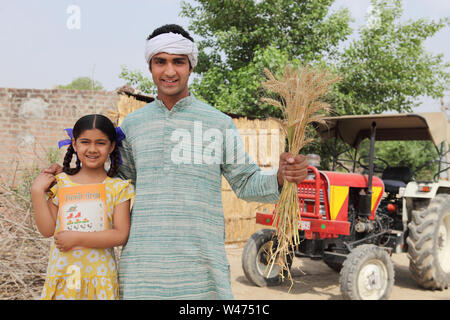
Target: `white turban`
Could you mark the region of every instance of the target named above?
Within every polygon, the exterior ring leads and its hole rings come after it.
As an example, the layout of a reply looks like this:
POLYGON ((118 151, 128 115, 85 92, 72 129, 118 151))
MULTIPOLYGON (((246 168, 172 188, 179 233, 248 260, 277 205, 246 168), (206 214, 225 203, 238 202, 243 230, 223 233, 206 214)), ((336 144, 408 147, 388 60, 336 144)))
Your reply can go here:
POLYGON ((162 52, 170 54, 174 54, 187 55, 192 67, 197 66, 198 51, 197 47, 194 42, 186 38, 180 34, 174 33, 163 33, 147 41, 145 51, 145 56, 147 63, 150 63, 151 58, 155 55, 162 52))

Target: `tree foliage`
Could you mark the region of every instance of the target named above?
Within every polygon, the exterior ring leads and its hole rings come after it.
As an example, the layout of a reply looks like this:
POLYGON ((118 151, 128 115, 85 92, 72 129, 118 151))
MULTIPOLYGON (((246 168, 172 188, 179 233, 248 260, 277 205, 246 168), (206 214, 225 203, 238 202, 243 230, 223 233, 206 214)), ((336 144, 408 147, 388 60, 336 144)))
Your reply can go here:
MULTIPOLYGON (((414 178, 419 181, 431 181, 437 169, 437 164, 434 160, 438 159, 438 154, 434 145, 431 141, 378 141, 375 145, 375 153, 377 157, 382 159, 392 166, 405 166, 410 168, 414 175, 414 178)), ((370 145, 370 142, 367 138, 362 144, 358 155, 368 157, 370 145)), ((384 163, 378 162, 379 166, 384 166, 384 163)))
POLYGON ((420 97, 426 95, 435 98, 441 96, 448 87, 449 74, 448 63, 444 63, 442 55, 434 55, 424 50, 424 41, 449 24, 449 20, 430 21, 424 18, 416 21, 399 22, 403 12, 400 0, 372 0, 373 14, 367 18, 371 23, 360 28, 358 36, 344 48, 343 43, 352 32, 349 26, 350 17, 347 8, 331 12, 330 8, 334 0, 301 1, 297 0, 266 0, 256 2, 252 0, 198 0, 193 5, 183 1, 181 15, 191 19, 189 28, 195 35, 201 37, 199 64, 195 71, 201 75, 192 88, 195 93, 221 110, 245 115, 261 117, 279 115, 275 110, 261 104, 259 100, 263 68, 268 67, 275 72, 285 63, 322 65, 342 76, 343 80, 328 97, 337 114, 363 114, 390 111, 407 112, 417 105, 420 97))
POLYGON ((190 29, 197 36, 201 37, 200 46, 203 53, 202 65, 198 68, 201 73, 207 71, 206 67, 213 65, 225 64, 227 68, 234 70, 244 67, 253 60, 254 56, 258 49, 264 49, 271 46, 284 51, 291 57, 295 57, 305 61, 314 61, 320 59, 322 55, 336 53, 338 44, 350 34, 351 30, 348 24, 350 18, 347 9, 339 10, 330 14, 329 10, 334 0, 297 1, 287 0, 268 0, 256 2, 252 0, 197 0, 197 7, 183 1, 181 15, 191 19, 190 29))
POLYGON ((199 64, 195 71, 201 75, 201 80, 195 82, 191 88, 193 92, 222 111, 257 117, 280 116, 279 111, 268 105, 261 104, 259 99, 261 95, 260 86, 264 78, 263 69, 268 68, 277 73, 288 61, 293 64, 318 64, 326 58, 334 57, 337 53, 338 46, 351 32, 349 25, 350 18, 347 10, 343 9, 330 13, 330 7, 334 0, 301 1, 283 0, 268 0, 256 3, 252 0, 237 1, 231 0, 216 0, 214 1, 197 1, 197 7, 183 1, 181 15, 191 19, 190 29, 196 36, 200 36, 199 47, 199 64))
POLYGON ((262 94, 261 81, 264 77, 263 72, 264 68, 268 67, 273 70, 281 69, 287 62, 288 58, 286 54, 275 48, 271 47, 264 50, 260 49, 256 51, 252 62, 241 68, 224 72, 220 72, 220 68, 216 66, 212 66, 208 71, 204 72, 200 80, 196 80, 191 87, 195 95, 199 96, 220 110, 225 112, 256 117, 264 117, 268 115, 280 117, 281 114, 279 109, 269 105, 261 103, 260 98, 262 94))
POLYGON ((123 79, 129 85, 134 88, 139 90, 144 93, 149 94, 156 94, 156 87, 154 83, 149 78, 145 76, 138 70, 133 71, 128 69, 126 65, 122 65, 121 68, 122 69, 119 78, 123 79))
POLYGON ((387 111, 410 112, 418 105, 420 96, 429 96, 437 98, 443 95, 448 86, 450 75, 448 71, 449 63, 445 63, 441 54, 434 55, 426 51, 424 47, 424 41, 449 24, 449 18, 435 22, 424 19, 413 21, 399 22, 403 12, 400 0, 372 0, 372 15, 368 17, 368 23, 360 28, 359 37, 352 41, 336 61, 337 71, 344 78, 336 88, 333 104, 339 114, 358 114, 381 113, 387 111))
POLYGON ((104 89, 102 85, 99 81, 94 81, 89 77, 79 77, 75 79, 69 84, 65 85, 59 85, 56 87, 60 89, 81 90, 102 90, 104 89))

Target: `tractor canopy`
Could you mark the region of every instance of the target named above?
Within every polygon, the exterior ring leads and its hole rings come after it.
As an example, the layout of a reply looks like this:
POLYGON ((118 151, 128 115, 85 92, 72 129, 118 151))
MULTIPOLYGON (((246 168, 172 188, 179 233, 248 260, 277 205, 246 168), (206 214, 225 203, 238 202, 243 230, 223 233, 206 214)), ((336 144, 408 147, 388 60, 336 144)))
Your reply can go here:
POLYGON ((370 138, 372 122, 376 122, 376 135, 375 139, 378 141, 399 140, 431 140, 437 148, 443 142, 450 143, 450 127, 447 122, 445 113, 439 112, 429 112, 431 113, 409 114, 389 114, 367 115, 355 115, 335 117, 324 117, 325 123, 313 123, 314 127, 322 139, 326 140, 332 138, 337 138, 342 140, 351 146, 357 148, 360 142, 366 138, 370 138))

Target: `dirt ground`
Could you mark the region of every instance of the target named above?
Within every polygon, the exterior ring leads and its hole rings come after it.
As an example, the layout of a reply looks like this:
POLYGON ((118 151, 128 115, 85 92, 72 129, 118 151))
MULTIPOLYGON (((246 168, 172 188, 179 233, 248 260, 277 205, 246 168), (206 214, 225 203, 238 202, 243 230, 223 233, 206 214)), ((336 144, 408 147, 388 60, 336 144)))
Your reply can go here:
MULTIPOLYGON (((231 282, 235 300, 342 300, 339 284, 339 274, 331 269, 321 261, 317 261, 306 258, 295 258, 293 264, 291 271, 294 281, 293 285, 290 292, 288 292, 290 282, 286 281, 279 286, 262 288, 252 285, 246 278, 242 269, 241 260, 241 256, 244 244, 240 246, 234 245, 228 245, 226 249, 231 268, 231 282)), ((394 254, 392 257, 394 263, 395 277, 395 281, 390 300, 450 300, 450 289, 442 291, 433 291, 420 288, 410 276, 408 267, 409 261, 405 253, 401 254, 394 254)))

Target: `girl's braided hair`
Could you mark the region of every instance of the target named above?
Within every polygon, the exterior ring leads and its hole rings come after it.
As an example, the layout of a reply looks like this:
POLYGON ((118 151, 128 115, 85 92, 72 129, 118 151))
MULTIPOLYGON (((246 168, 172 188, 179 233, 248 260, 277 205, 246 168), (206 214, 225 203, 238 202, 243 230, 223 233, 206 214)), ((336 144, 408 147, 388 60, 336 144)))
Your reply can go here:
MULTIPOLYGON (((97 129, 103 132, 107 136, 111 143, 116 142, 116 131, 114 126, 110 119, 100 114, 91 114, 82 117, 76 122, 73 128, 73 137, 76 141, 84 131, 92 129, 97 129)), ((76 167, 71 169, 70 165, 74 154, 76 153, 71 143, 70 144, 65 155, 63 163, 63 172, 69 175, 73 175, 79 172, 81 168, 81 163, 77 156, 76 167)), ((120 164, 119 161, 119 151, 117 142, 113 151, 110 155, 111 165, 107 173, 108 177, 114 177, 118 172, 120 164)))

